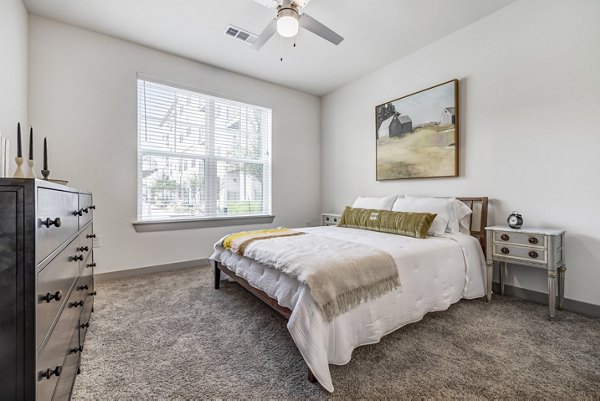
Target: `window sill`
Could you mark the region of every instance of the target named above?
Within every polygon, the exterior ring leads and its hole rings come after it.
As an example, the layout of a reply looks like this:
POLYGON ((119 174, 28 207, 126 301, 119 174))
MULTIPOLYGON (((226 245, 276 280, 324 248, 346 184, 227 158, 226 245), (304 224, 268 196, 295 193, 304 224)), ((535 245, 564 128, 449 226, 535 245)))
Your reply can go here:
POLYGON ((242 225, 257 224, 271 224, 276 216, 270 215, 257 215, 255 216, 239 216, 212 218, 206 218, 183 220, 142 221, 132 223, 137 232, 150 232, 204 228, 242 225))

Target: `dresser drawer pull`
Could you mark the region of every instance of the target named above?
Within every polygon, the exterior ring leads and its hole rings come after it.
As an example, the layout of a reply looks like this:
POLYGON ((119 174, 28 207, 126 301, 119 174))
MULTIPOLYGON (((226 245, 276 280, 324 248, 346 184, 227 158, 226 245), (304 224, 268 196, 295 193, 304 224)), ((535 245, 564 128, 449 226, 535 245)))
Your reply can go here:
POLYGON ((90 204, 89 209, 95 210, 96 208, 96 206, 95 205, 91 205, 90 204))
POLYGON ((77 210, 72 213, 75 216, 82 216, 83 214, 83 213, 82 209, 78 210, 77 210))
POLYGON ((97 295, 97 291, 92 291, 94 292, 90 292, 89 295, 90 296, 96 296, 97 295))
POLYGON ((507 234, 503 234, 502 233, 501 238, 504 241, 508 241, 510 238, 511 237, 507 234))
POLYGON ((79 252, 85 252, 89 251, 89 247, 88 246, 84 246, 82 247, 78 247, 77 250, 79 252))
POLYGON ((73 348, 68 352, 70 353, 74 353, 81 352, 83 351, 83 347, 81 344, 81 346, 74 348, 73 348))
POLYGON ((62 298, 63 294, 61 290, 57 290, 53 295, 52 293, 48 293, 40 298, 42 298, 42 300, 44 300, 48 303, 52 301, 53 300, 59 301, 62 298))
POLYGON ((80 328, 85 329, 85 328, 89 328, 90 324, 91 323, 87 322, 85 323, 80 325, 80 328))
POLYGON ((538 257, 539 256, 537 252, 532 250, 533 251, 529 251, 528 255, 532 258, 534 258, 534 259, 538 257))
POLYGON ((501 252, 504 254, 509 254, 509 252, 510 252, 508 248, 504 247, 502 249, 501 247, 501 252))
POLYGON ((82 306, 84 305, 84 301, 82 300, 83 301, 73 302, 68 305, 70 306, 68 307, 72 307, 70 308, 82 306))
POLYGON ((538 240, 536 237, 529 237, 528 242, 531 244, 538 244, 539 241, 538 240))
POLYGON ((75 262, 79 261, 83 261, 83 255, 76 255, 72 257, 71 256, 71 260, 75 262))
POLYGON ((86 285, 79 286, 78 289, 79 291, 80 289, 80 291, 89 289, 89 287, 86 283, 86 285))
POLYGON ((58 365, 60 366, 57 366, 53 369, 49 368, 45 371, 40 372, 40 374, 41 378, 45 378, 49 380, 54 375, 58 377, 61 374, 62 370, 62 366, 58 365))
POLYGON ((89 239, 96 238, 96 234, 89 234, 85 236, 89 239))
POLYGON ((58 217, 53 220, 51 218, 47 218, 44 220, 42 220, 42 225, 47 226, 45 227, 49 228, 53 225, 58 228, 59 227, 61 226, 61 219, 58 217))
POLYGON ((87 264, 86 268, 95 267, 96 267, 96 263, 89 263, 91 264, 87 264))

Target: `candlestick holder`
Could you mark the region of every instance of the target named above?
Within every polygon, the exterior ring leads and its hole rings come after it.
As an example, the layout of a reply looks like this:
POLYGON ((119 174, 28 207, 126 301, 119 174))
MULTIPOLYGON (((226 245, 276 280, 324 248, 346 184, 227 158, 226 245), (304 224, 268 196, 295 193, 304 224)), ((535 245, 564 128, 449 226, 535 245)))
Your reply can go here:
POLYGON ((21 157, 15 157, 15 162, 17 166, 17 167, 14 174, 13 175, 14 178, 25 178, 25 175, 23 171, 22 166, 24 159, 21 157))
POLYGON ((37 177, 35 173, 34 166, 35 163, 34 160, 30 159, 27 162, 29 168, 27 172, 26 178, 31 178, 36 179, 37 177))
POLYGON ((50 172, 50 171, 46 169, 42 169, 41 171, 41 175, 42 174, 44 178, 42 179, 47 180, 48 180, 48 179, 50 172))

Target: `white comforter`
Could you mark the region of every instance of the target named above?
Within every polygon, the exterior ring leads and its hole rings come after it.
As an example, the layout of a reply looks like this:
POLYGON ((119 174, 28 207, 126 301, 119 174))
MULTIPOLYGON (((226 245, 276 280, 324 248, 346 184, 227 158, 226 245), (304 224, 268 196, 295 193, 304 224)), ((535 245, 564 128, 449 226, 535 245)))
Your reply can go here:
POLYGON ((334 390, 328 364, 342 365, 349 362, 353 350, 359 346, 378 342, 385 335, 409 323, 419 321, 427 312, 444 310, 462 298, 473 299, 485 295, 485 262, 479 242, 473 237, 460 234, 448 234, 443 237, 429 237, 423 240, 397 235, 355 229, 326 226, 300 229, 314 234, 333 237, 377 247, 391 254, 398 267, 401 284, 400 288, 381 297, 364 303, 329 322, 324 319, 307 286, 288 276, 259 263, 232 253, 218 246, 211 258, 221 262, 252 285, 264 291, 277 300, 279 304, 293 310, 287 327, 302 356, 322 386, 330 392, 334 390))

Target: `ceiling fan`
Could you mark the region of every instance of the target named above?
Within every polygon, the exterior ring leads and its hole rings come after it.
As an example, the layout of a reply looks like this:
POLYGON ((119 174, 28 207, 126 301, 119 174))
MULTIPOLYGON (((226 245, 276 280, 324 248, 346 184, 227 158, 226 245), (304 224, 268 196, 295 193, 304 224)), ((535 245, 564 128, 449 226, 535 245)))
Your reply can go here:
POLYGON ((303 9, 311 0, 254 0, 258 3, 270 9, 276 9, 277 13, 275 18, 271 20, 259 36, 253 46, 255 50, 260 49, 276 32, 283 37, 288 38, 296 36, 300 27, 305 29, 336 45, 343 41, 344 38, 329 28, 302 11, 303 9))

